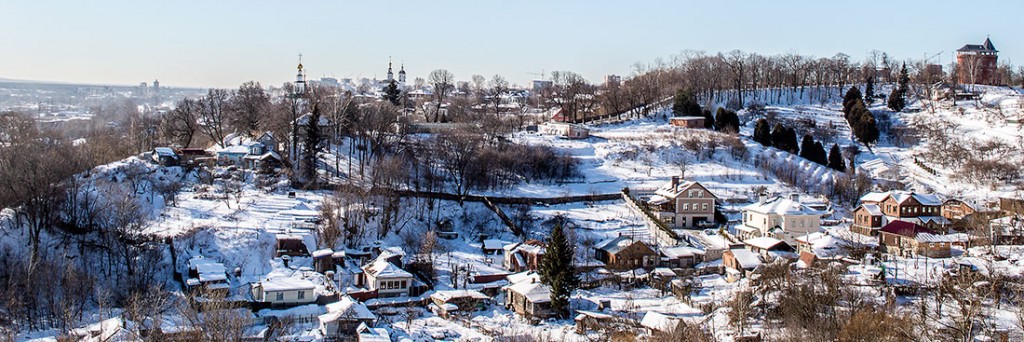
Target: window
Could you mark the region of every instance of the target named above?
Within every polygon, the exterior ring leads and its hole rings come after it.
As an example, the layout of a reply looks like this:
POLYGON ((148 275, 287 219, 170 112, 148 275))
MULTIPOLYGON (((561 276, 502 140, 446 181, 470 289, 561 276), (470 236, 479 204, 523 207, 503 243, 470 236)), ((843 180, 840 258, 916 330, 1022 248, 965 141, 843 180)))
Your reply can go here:
POLYGON ((400 288, 404 289, 405 288, 407 287, 407 282, 404 280, 400 282, 400 288))
POLYGON ((708 205, 709 204, 706 203, 702 204, 702 209, 703 211, 707 211, 708 209, 708 205))
POLYGON ((284 296, 283 292, 280 292, 276 293, 276 300, 278 301, 282 301, 284 300, 284 296))
POLYGON ((704 193, 703 191, 699 191, 697 192, 698 196, 697 197, 701 198, 705 197, 704 196, 703 197, 704 193))
POLYGON ((683 209, 685 211, 689 211, 690 209, 690 205, 691 204, 688 203, 684 204, 683 209))
POLYGON ((300 300, 305 298, 305 291, 298 291, 297 299, 301 299, 300 300))

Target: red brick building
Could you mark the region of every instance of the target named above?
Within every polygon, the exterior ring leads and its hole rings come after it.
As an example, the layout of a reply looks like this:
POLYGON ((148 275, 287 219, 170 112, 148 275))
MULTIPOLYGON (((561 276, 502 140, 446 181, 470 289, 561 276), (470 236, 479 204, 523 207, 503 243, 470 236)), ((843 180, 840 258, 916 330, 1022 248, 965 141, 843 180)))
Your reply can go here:
POLYGON ((958 83, 963 84, 973 84, 998 85, 1000 82, 997 72, 997 51, 988 37, 983 44, 979 45, 968 44, 957 50, 957 71, 958 83))

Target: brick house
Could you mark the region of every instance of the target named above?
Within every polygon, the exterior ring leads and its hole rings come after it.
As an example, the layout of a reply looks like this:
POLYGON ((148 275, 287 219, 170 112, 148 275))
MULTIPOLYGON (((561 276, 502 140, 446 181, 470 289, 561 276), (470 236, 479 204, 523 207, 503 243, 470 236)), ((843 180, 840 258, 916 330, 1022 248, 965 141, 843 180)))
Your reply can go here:
POLYGON ((903 256, 923 256, 933 258, 946 258, 951 256, 951 249, 952 242, 946 237, 915 223, 897 220, 889 223, 879 230, 879 241, 881 246, 885 248, 886 253, 903 256))
POLYGON ((885 225, 894 221, 906 221, 926 227, 933 230, 944 230, 950 225, 950 221, 942 215, 943 202, 937 196, 930 194, 921 194, 905 191, 891 191, 887 192, 872 192, 861 197, 861 203, 854 212, 854 222, 850 229, 854 232, 868 236, 874 236, 878 234, 878 230, 885 225))
POLYGON ((541 258, 545 252, 545 244, 539 240, 531 239, 524 242, 519 242, 506 245, 503 247, 504 253, 503 266, 508 270, 515 272, 520 272, 528 270, 537 270, 541 258))
POLYGON ((701 228, 713 226, 715 219, 715 205, 717 197, 699 183, 694 181, 681 181, 679 177, 673 176, 670 182, 656 190, 655 195, 650 198, 647 203, 656 216, 669 226, 675 228, 701 228))
POLYGON ((967 44, 957 50, 957 71, 958 83, 963 84, 973 84, 996 85, 1000 84, 999 76, 997 72, 998 64, 998 50, 995 49, 990 39, 987 38, 982 45, 967 44))
POLYGON ((609 268, 615 270, 633 269, 638 268, 650 269, 656 266, 658 259, 658 254, 646 244, 644 242, 620 235, 618 237, 599 242, 595 247, 595 259, 604 263, 609 268))

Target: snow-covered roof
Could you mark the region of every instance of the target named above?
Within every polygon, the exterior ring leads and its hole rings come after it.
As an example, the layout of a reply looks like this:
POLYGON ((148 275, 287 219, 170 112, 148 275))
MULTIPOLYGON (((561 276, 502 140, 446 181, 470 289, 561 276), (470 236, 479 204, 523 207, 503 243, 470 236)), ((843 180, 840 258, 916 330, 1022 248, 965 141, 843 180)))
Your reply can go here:
POLYGON ((232 145, 223 148, 217 151, 218 154, 248 154, 250 150, 248 147, 239 145, 232 145))
POLYGON ((310 255, 314 258, 320 258, 324 257, 331 256, 335 253, 332 249, 322 249, 314 251, 310 255))
POLYGON ((778 196, 767 200, 762 203, 754 203, 743 208, 744 211, 750 211, 763 214, 773 214, 785 216, 800 215, 821 215, 822 213, 807 206, 797 201, 795 201, 787 197, 778 196))
POLYGON ((933 194, 921 194, 907 191, 893 190, 894 191, 882 192, 871 192, 861 197, 861 202, 866 203, 875 203, 883 201, 888 197, 892 197, 896 202, 901 204, 912 198, 923 205, 932 206, 942 205, 943 201, 937 196, 933 194))
POLYGON ((617 236, 617 237, 599 242, 595 246, 595 248, 605 251, 611 254, 615 254, 621 252, 621 251, 639 241, 634 240, 630 237, 624 236, 617 236))
POLYGON ((386 329, 380 328, 372 328, 364 323, 360 323, 360 324, 357 328, 358 337, 358 341, 363 342, 391 342, 390 335, 386 329))
POLYGON ((661 253, 667 257, 675 259, 683 257, 688 257, 696 255, 703 255, 706 253, 704 251, 693 247, 683 246, 678 246, 674 247, 665 248, 661 249, 661 253))
POLYGON ((918 216, 917 218, 921 223, 926 224, 930 222, 933 222, 940 225, 947 225, 951 223, 948 219, 942 216, 918 216))
POLYGON ((198 275, 198 281, 202 283, 216 281, 227 280, 226 269, 222 263, 217 262, 212 259, 204 258, 200 256, 189 259, 189 270, 195 270, 198 275))
POLYGON ((472 290, 464 290, 436 290, 430 297, 441 301, 446 302, 459 298, 468 298, 484 300, 491 298, 486 295, 478 291, 472 290))
POLYGON ((383 258, 379 258, 370 264, 363 267, 363 269, 366 273, 378 278, 407 278, 412 277, 412 274, 402 269, 383 258))
POLYGON ((740 265, 743 269, 752 269, 762 264, 762 263, 758 255, 748 250, 744 249, 731 249, 730 251, 733 255, 736 260, 740 265))
POLYGON ((506 277, 509 283, 514 284, 525 282, 540 282, 540 277, 538 273, 534 271, 526 271, 522 272, 511 274, 506 277))
POLYGON ((877 204, 862 204, 861 207, 865 209, 871 216, 881 216, 882 212, 880 208, 877 204))
POLYGON ((158 148, 154 148, 154 152, 158 155, 162 157, 172 157, 176 156, 176 154, 173 150, 173 149, 166 147, 156 147, 158 148))
POLYGON ((641 320, 641 325, 647 328, 659 331, 665 331, 663 332, 673 331, 681 321, 680 317, 668 315, 663 313, 648 311, 641 320))
MULTIPOLYGON (((661 187, 656 190, 655 194, 663 197, 669 199, 673 199, 677 197, 689 189, 694 186, 699 186, 699 183, 695 181, 679 181, 676 187, 673 187, 673 181, 669 181, 661 187)), ((712 193, 710 198, 715 198, 712 193)))
POLYGON ((652 195, 648 201, 649 204, 655 205, 659 205, 664 204, 670 202, 670 199, 660 195, 652 195))
POLYGON ((784 243, 783 241, 772 237, 763 236, 765 237, 758 237, 742 241, 746 244, 756 248, 768 250, 780 244, 784 243))
POLYGON ((327 313, 319 316, 319 320, 322 322, 326 322, 335 321, 341 318, 359 320, 376 320, 377 317, 363 304, 349 296, 345 295, 337 302, 326 304, 327 313))
POLYGON ((525 297, 529 302, 538 303, 550 302, 550 287, 541 283, 539 282, 521 282, 505 287, 510 291, 517 293, 525 297))
POLYGON ((942 235, 934 234, 923 232, 920 233, 914 238, 920 242, 930 243, 949 242, 953 242, 953 240, 947 237, 942 235))
POLYGON ((503 249, 503 248, 507 243, 506 241, 495 239, 485 239, 482 243, 484 249, 493 250, 499 249, 503 249))
POLYGON ((654 269, 653 269, 651 273, 651 274, 663 277, 675 277, 676 273, 669 268, 665 267, 658 267, 654 269))
POLYGON ((861 197, 860 200, 862 202, 875 202, 875 203, 883 201, 890 194, 887 192, 869 192, 861 197))
POLYGON ((290 277, 277 277, 273 278, 267 279, 259 283, 265 292, 282 291, 315 289, 315 285, 310 281, 306 279, 290 277))

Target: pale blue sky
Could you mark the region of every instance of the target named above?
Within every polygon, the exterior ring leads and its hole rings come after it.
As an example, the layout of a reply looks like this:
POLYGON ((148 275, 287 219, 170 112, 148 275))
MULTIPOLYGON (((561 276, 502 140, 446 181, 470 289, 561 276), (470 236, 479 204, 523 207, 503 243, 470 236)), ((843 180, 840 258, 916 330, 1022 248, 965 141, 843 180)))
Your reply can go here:
POLYGON ((521 85, 535 76, 529 72, 572 70, 596 82, 605 74, 629 75, 632 63, 670 57, 684 50, 727 51, 735 49, 766 54, 793 52, 821 57, 843 52, 860 61, 872 49, 887 51, 896 58, 917 58, 942 51, 941 63, 948 64, 951 52, 967 43, 980 44, 989 34, 1000 53, 1000 60, 1024 64, 1020 24, 1024 15, 1024 1, 737 1, 357 1, 22 1, 0 0, 0 78, 115 84, 135 84, 157 78, 167 86, 234 87, 249 79, 275 85, 293 79, 297 54, 302 53, 310 77, 384 77, 388 55, 393 56, 396 65, 404 61, 411 80, 439 68, 450 69, 458 79, 468 80, 473 73, 489 76, 498 73, 521 85))

